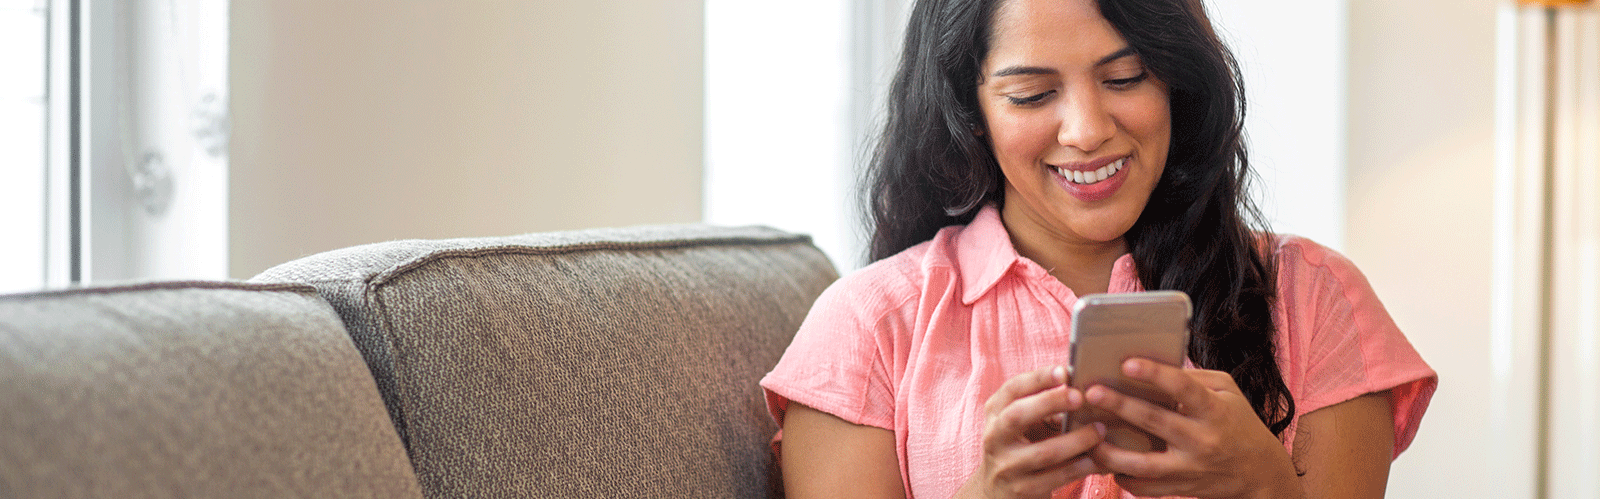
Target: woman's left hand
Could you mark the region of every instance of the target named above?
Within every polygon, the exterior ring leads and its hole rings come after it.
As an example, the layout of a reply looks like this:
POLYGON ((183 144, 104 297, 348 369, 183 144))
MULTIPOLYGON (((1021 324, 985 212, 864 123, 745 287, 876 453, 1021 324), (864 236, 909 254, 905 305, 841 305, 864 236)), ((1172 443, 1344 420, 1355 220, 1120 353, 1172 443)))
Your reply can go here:
POLYGON ((1147 382, 1172 396, 1179 404, 1177 413, 1101 385, 1090 388, 1085 394, 1088 403, 1114 414, 1129 423, 1167 441, 1165 452, 1135 452, 1102 441, 1090 455, 1102 467, 1117 474, 1116 480, 1122 488, 1139 496, 1186 496, 1208 498, 1259 497, 1303 498, 1297 473, 1283 445, 1260 420, 1229 374, 1218 371, 1180 368, 1137 358, 1125 361, 1122 366, 1125 376, 1147 382))

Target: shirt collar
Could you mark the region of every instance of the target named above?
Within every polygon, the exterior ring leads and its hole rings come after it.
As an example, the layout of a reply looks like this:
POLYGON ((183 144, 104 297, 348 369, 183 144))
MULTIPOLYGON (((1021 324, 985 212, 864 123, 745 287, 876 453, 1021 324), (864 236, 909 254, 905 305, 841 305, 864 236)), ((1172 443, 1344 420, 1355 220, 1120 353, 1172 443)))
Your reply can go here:
POLYGON ((955 235, 956 262, 962 282, 962 300, 964 304, 970 305, 995 285, 1020 259, 999 216, 999 211, 993 204, 984 206, 968 225, 955 235))
MULTIPOLYGON (((991 204, 983 207, 970 223, 954 236, 955 260, 962 283, 962 303, 970 306, 995 286, 1008 273, 1022 266, 1024 260, 1016 251, 1002 222, 998 208, 991 204)), ((1124 254, 1115 261, 1108 290, 1113 293, 1143 291, 1131 254, 1124 254)))

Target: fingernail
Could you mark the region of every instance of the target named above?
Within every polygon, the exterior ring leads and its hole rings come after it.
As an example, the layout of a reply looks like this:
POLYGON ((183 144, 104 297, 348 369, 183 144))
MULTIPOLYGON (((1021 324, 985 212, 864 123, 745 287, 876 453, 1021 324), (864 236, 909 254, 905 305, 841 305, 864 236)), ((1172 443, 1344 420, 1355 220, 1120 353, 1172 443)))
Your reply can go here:
POLYGON ((1066 379, 1066 371, 1064 367, 1060 366, 1056 366, 1052 372, 1053 377, 1057 383, 1064 383, 1066 379))
POLYGON ((1069 405, 1076 406, 1080 405, 1082 402, 1082 394, 1076 390, 1068 389, 1067 398, 1069 405))
POLYGON ((1143 369, 1143 364, 1137 359, 1130 359, 1125 362, 1123 367, 1126 374, 1130 376, 1137 376, 1141 374, 1143 369))
POLYGON ((1098 434, 1103 438, 1106 434, 1106 427, 1104 423, 1097 421, 1091 424, 1095 429, 1098 434))

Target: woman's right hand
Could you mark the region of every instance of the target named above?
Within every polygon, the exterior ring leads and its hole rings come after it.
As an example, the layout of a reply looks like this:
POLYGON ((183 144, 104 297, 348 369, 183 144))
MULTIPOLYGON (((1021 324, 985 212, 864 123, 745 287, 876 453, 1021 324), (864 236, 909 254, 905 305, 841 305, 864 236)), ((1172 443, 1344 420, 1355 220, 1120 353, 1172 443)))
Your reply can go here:
POLYGON ((982 446, 983 458, 979 467, 958 492, 957 498, 1024 498, 1047 497, 1055 490, 1085 476, 1101 472, 1087 454, 1103 439, 1103 425, 1086 426, 1064 434, 1060 433, 1062 413, 1079 409, 1084 403, 1084 394, 1066 385, 1066 372, 1063 367, 1055 366, 1020 374, 1006 381, 985 403, 986 418, 982 446))

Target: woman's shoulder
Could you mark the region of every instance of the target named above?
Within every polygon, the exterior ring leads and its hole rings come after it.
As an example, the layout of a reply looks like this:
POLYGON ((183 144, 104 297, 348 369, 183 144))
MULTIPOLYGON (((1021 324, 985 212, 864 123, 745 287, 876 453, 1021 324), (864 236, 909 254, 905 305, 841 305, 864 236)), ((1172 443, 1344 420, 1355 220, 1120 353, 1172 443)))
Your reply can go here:
POLYGON ((1280 259, 1287 258, 1294 259, 1296 263, 1315 264, 1322 264, 1329 258, 1345 259, 1335 250, 1309 238, 1293 234, 1275 233, 1262 233, 1258 235, 1264 248, 1272 251, 1275 257, 1280 259))
POLYGON ((939 291, 928 288, 952 281, 953 269, 950 238, 955 231, 948 227, 930 239, 844 275, 827 289, 818 301, 818 306, 846 308, 869 315, 880 315, 888 309, 899 309, 913 304, 926 293, 939 291))
POLYGON ((1351 261, 1336 250, 1303 237, 1288 235, 1274 235, 1277 261, 1277 307, 1280 333, 1303 343, 1307 351, 1329 351, 1331 344, 1347 344, 1364 349, 1388 349, 1374 345, 1394 343, 1393 338, 1403 337, 1370 283, 1351 261))
POLYGON ((1297 413, 1304 414, 1369 393, 1388 392, 1394 417, 1396 455, 1410 443, 1437 383, 1437 375, 1416 352, 1387 311, 1369 282, 1350 260, 1336 250, 1301 236, 1271 235, 1267 238, 1278 263, 1277 329, 1279 353, 1286 382, 1295 390, 1297 413))
POLYGON ((1280 234, 1266 233, 1261 235, 1262 245, 1271 250, 1282 283, 1284 277, 1296 278, 1302 280, 1320 277, 1330 277, 1345 285, 1357 284, 1367 286, 1366 279, 1352 261, 1337 250, 1305 237, 1291 234, 1280 234))

